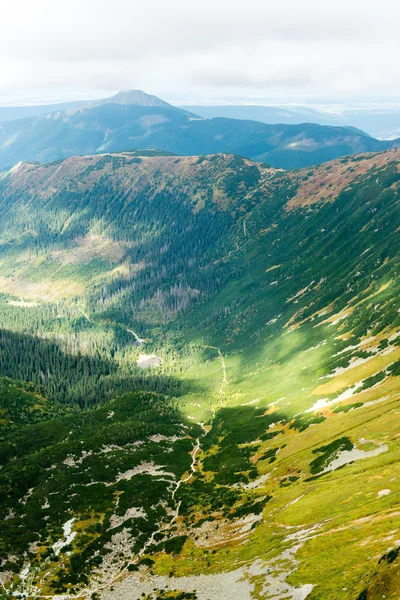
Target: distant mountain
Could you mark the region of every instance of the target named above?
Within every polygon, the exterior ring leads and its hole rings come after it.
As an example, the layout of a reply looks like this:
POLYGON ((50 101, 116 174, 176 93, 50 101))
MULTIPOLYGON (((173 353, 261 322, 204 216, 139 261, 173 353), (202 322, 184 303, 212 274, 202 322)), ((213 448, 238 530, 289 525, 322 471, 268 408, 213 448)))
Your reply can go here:
POLYGON ((322 125, 355 127, 380 140, 393 140, 400 137, 400 110, 380 108, 365 108, 355 109, 342 107, 340 113, 327 112, 319 111, 309 107, 295 106, 230 105, 214 106, 204 106, 195 105, 181 107, 205 118, 214 118, 219 117, 259 121, 268 124, 291 124, 314 123, 322 125))
POLYGON ((12 166, 22 160, 44 162, 62 159, 72 155, 86 155, 98 153, 128 151, 144 148, 155 148, 181 155, 193 155, 217 153, 232 153, 256 160, 267 162, 273 166, 286 169, 297 168, 320 163, 345 155, 361 152, 376 152, 389 148, 397 142, 382 142, 372 138, 363 133, 342 127, 323 126, 314 124, 288 125, 268 125, 260 122, 223 118, 205 119, 187 111, 179 109, 141 91, 130 90, 122 92, 111 98, 86 105, 26 119, 0 123, 0 168, 4 169, 12 166))
POLYGON ((48 114, 73 109, 84 106, 89 107, 100 106, 106 104, 133 105, 175 108, 171 105, 156 97, 148 94, 140 90, 123 90, 115 95, 107 98, 93 101, 74 101, 54 104, 42 105, 0 107, 0 121, 9 121, 48 114))
POLYGON ((352 125, 366 131, 374 137, 379 139, 390 140, 394 140, 400 138, 400 109, 390 109, 380 108, 374 109, 362 108, 360 109, 344 109, 338 117, 338 123, 352 125))
POLYGON ((160 107, 174 109, 175 107, 168 103, 153 95, 146 94, 143 90, 122 90, 115 95, 107 98, 91 102, 89 107, 100 106, 107 104, 130 105, 153 107, 160 107))
POLYGON ((69 102, 55 104, 43 105, 21 106, 15 106, 0 107, 0 121, 9 121, 39 116, 45 114, 57 112, 64 110, 78 107, 87 104, 89 101, 75 101, 69 102))
POLYGON ((332 116, 311 108, 299 106, 284 106, 240 105, 213 105, 209 106, 195 105, 183 106, 181 108, 199 115, 204 118, 212 119, 217 117, 259 121, 268 124, 293 124, 314 123, 324 125, 342 125, 339 118, 332 116))
POLYGON ((107 104, 132 105, 154 107, 175 108, 170 104, 152 95, 147 94, 140 90, 123 90, 115 95, 107 98, 93 101, 74 101, 54 104, 42 105, 0 107, 0 121, 9 121, 48 114, 73 109, 80 107, 90 107, 101 106, 107 104))
MULTIPOLYGON (((342 107, 338 113, 314 109, 310 107, 281 105, 274 106, 252 105, 229 105, 213 106, 191 105, 178 107, 183 110, 207 119, 220 117, 225 118, 257 121, 268 124, 288 124, 292 125, 308 123, 344 127, 355 127, 380 140, 394 140, 400 137, 400 109, 383 107, 377 108, 362 107, 357 109, 342 107)), ((0 107, 0 122, 33 117, 75 108, 83 106, 92 107, 111 103, 116 104, 172 108, 172 105, 156 97, 139 90, 124 90, 113 96, 102 100, 90 101, 75 101, 48 105, 5 107, 0 107)))

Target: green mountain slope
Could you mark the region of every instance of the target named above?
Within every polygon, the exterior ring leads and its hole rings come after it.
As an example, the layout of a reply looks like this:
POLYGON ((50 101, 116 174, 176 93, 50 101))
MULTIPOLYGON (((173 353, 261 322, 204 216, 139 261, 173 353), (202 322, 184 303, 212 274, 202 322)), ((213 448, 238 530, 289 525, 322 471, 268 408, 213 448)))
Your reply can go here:
POLYGON ((36 421, 49 418, 51 416, 49 403, 41 396, 35 392, 32 385, 25 386, 10 379, 0 377, 0 431, 4 434, 20 427, 21 425, 34 423, 36 421))
POLYGON ((394 151, 343 158, 314 168, 287 173, 230 155, 200 157, 148 156, 137 153, 75 158, 51 165, 22 164, 3 176, 0 185, 0 313, 1 317, 0 374, 32 383, 50 412, 32 423, 13 417, 13 430, 2 437, 2 518, 7 517, 1 544, 5 588, 30 596, 66 594, 68 598, 192 598, 218 600, 264 598, 368 600, 382 595, 395 600, 399 584, 398 529, 400 454, 398 415, 400 360, 399 242, 400 152, 394 151), (163 362, 146 370, 140 365, 153 354, 163 362))
POLYGON ((65 110, 29 118, 0 123, 0 169, 10 168, 21 160, 45 162, 57 160, 74 155, 128 151, 144 148, 154 148, 182 155, 192 155, 216 153, 232 153, 268 163, 279 168, 297 168, 330 160, 339 156, 361 152, 380 151, 399 145, 396 141, 386 142, 374 139, 364 133, 350 128, 325 126, 308 123, 297 125, 269 125, 255 121, 248 121, 225 118, 204 119, 184 110, 176 108, 157 98, 140 91, 128 90, 108 99, 65 110))

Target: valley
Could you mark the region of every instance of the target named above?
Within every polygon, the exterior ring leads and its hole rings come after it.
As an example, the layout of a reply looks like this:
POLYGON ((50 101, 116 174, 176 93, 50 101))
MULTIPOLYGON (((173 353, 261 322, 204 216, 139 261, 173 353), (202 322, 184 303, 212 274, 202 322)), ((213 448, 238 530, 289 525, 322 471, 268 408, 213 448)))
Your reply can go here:
POLYGON ((381 597, 396 600, 400 581, 399 481, 400 311, 399 279, 400 149, 338 157, 321 165, 287 171, 231 154, 176 156, 153 150, 77 156, 46 164, 22 162, 0 176, 0 397, 1 580, 4 597, 98 599, 299 600, 369 600, 381 597), (139 362, 158 359, 142 369, 139 362))

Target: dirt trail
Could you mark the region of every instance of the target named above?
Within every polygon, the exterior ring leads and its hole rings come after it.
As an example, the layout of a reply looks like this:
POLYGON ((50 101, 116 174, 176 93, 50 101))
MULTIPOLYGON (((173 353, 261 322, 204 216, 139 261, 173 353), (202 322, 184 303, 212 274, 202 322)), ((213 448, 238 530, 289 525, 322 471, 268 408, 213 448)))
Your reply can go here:
MULTIPOLYGON (((172 483, 174 487, 172 491, 171 498, 175 501, 176 494, 179 490, 180 486, 190 480, 197 471, 197 455, 201 449, 201 438, 206 436, 209 431, 202 422, 197 424, 202 427, 204 434, 196 439, 191 453, 192 459, 190 467, 190 473, 185 477, 172 483)), ((174 523, 179 517, 181 502, 176 502, 176 507, 172 514, 172 519, 166 524, 161 524, 152 534, 138 554, 135 560, 132 560, 130 564, 135 564, 139 562, 149 547, 155 543, 155 539, 158 534, 164 534, 170 530, 174 523)), ((102 585, 95 588, 82 590, 77 596, 64 596, 65 600, 77 600, 82 597, 89 598, 94 592, 98 593, 107 589, 125 573, 128 571, 128 564, 120 570, 116 576, 102 585)))
MULTIPOLYGON (((215 411, 213 408, 212 413, 212 417, 208 428, 201 422, 196 423, 203 429, 203 434, 195 440, 191 454, 192 458, 190 469, 190 473, 185 477, 173 483, 174 487, 172 491, 171 498, 175 501, 176 495, 181 485, 189 481, 196 473, 198 469, 197 464, 197 456, 202 447, 201 440, 208 434, 212 427, 212 423, 215 417, 215 411)), ((152 534, 138 554, 135 560, 130 562, 137 563, 155 541, 156 534, 166 533, 173 525, 179 517, 181 502, 179 501, 176 505, 172 518, 167 524, 161 524, 152 534)), ((88 598, 95 592, 100 592, 105 590, 118 580, 122 575, 128 571, 128 565, 126 565, 115 577, 97 588, 82 590, 78 596, 68 596, 68 600, 76 600, 82 596, 88 598)), ((222 367, 222 379, 219 391, 219 400, 222 401, 225 399, 224 387, 228 382, 224 357, 219 347, 209 345, 205 347, 216 350, 222 367)), ((133 331, 127 330, 128 331, 137 337, 133 331)))
MULTIPOLYGON (((189 474, 177 481, 172 482, 173 487, 171 495, 172 500, 175 502, 176 495, 181 485, 187 482, 197 473, 198 467, 197 457, 202 448, 201 440, 208 434, 212 427, 212 423, 215 417, 215 411, 213 408, 212 413, 212 417, 208 427, 203 422, 197 422, 203 431, 203 434, 194 440, 193 448, 191 454, 192 459, 189 474)), ((154 544, 156 535, 167 533, 179 517, 181 502, 176 502, 176 507, 172 514, 172 518, 167 523, 161 524, 153 533, 134 559, 129 564, 135 564, 139 562, 150 546, 154 544)), ((63 600, 78 600, 82 598, 90 598, 93 593, 98 593, 108 589, 111 586, 124 574, 128 572, 128 565, 126 565, 111 579, 103 584, 91 589, 87 588, 81 591, 76 595, 63 594, 63 600)), ((215 346, 205 346, 217 351, 222 368, 222 378, 220 387, 218 393, 218 397, 221 403, 225 398, 224 387, 228 382, 225 361, 220 349, 215 346)), ((147 341, 140 339, 134 331, 127 329, 128 332, 135 336, 139 344, 147 341)), ((37 598, 48 598, 53 596, 37 595, 37 598)), ((83 311, 81 310, 82 314, 87 318, 83 311)))
POLYGON ((136 341, 138 344, 140 346, 145 343, 148 340, 140 338, 134 331, 130 329, 126 329, 127 332, 131 334, 135 337, 136 341))
POLYGON ((224 399, 225 397, 224 389, 224 385, 228 384, 228 382, 224 357, 220 349, 221 348, 215 347, 217 346, 215 346, 209 345, 204 347, 216 350, 218 353, 219 358, 221 362, 222 369, 223 375, 221 384, 219 390, 219 395, 221 399, 224 399))
POLYGON ((58 173, 61 169, 63 165, 62 163, 56 170, 49 178, 45 183, 46 184, 48 184, 58 173))
POLYGON ((87 314, 83 309, 80 308, 78 309, 80 313, 84 316, 86 320, 90 323, 92 322, 90 318, 87 314))

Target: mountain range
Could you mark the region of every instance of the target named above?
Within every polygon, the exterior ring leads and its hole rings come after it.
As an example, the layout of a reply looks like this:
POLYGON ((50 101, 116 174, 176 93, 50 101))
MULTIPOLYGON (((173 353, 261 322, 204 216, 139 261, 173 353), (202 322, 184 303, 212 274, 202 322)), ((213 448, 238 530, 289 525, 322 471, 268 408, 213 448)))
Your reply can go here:
MULTIPOLYGON (((210 155, 176 156, 168 151, 138 150, 70 157, 45 164, 22 162, 0 175, 0 457, 1 575, 5 593, 83 599, 177 599, 220 600, 266 598, 298 600, 397 600, 400 581, 398 520, 400 327, 399 260, 400 148, 345 157, 307 168, 287 171, 226 152, 210 155)), ((164 116, 175 124, 204 123, 174 108, 108 104, 46 119, 52 121, 87 119, 99 126, 101 119, 133 114, 164 116)))
POLYGON ((340 108, 327 110, 317 110, 310 107, 286 105, 274 106, 252 105, 221 105, 213 106, 192 105, 181 108, 195 113, 205 118, 214 118, 218 117, 239 119, 254 120, 270 124, 290 124, 315 123, 321 125, 348 127, 354 127, 366 132, 373 137, 383 140, 393 140, 399 138, 400 130, 400 110, 395 107, 370 107, 366 106, 354 107, 341 106, 340 108))
POLYGON ((269 125, 256 121, 225 118, 203 118, 193 113, 175 107, 157 98, 135 90, 127 90, 105 100, 88 103, 81 106, 17 120, 0 122, 0 169, 7 169, 21 161, 49 162, 71 156, 136 150, 143 148, 152 148, 181 155, 193 155, 219 153, 233 153, 277 167, 286 169, 299 168, 328 161, 346 155, 363 152, 375 152, 399 146, 399 140, 381 141, 353 128, 305 123, 297 125, 269 125))
MULTIPOLYGON (((314 108, 307 106, 288 104, 266 105, 236 104, 234 105, 191 105, 179 107, 182 109, 208 119, 217 117, 260 121, 269 124, 294 124, 312 123, 333 126, 355 127, 380 140, 394 140, 400 138, 400 112, 397 106, 382 106, 378 107, 365 105, 353 106, 342 105, 337 107, 314 108)), ((94 102, 88 101, 71 101, 58 104, 15 106, 0 107, 0 121, 7 121, 57 112, 91 104, 94 102)), ((128 94, 137 93, 137 99, 141 95, 150 96, 139 91, 127 90, 128 94)), ((103 103, 110 101, 110 97, 98 102, 103 103)), ((118 94, 126 94, 125 91, 118 94)))
POLYGON ((31 117, 35 117, 44 114, 60 111, 77 107, 88 102, 72 101, 68 102, 53 104, 38 105, 16 106, 0 106, 0 121, 11 121, 31 117))

